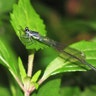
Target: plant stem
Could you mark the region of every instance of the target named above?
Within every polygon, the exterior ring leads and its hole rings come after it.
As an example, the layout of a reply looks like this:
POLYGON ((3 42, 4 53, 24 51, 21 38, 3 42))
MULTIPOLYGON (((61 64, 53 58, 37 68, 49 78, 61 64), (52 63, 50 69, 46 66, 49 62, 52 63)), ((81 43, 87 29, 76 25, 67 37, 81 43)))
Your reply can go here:
POLYGON ((22 83, 19 79, 18 76, 17 76, 10 70, 11 73, 15 79, 22 90, 25 91, 24 87, 22 83))
POLYGON ((29 92, 25 92, 24 96, 30 96, 30 93, 29 92))
MULTIPOLYGON (((28 57, 28 66, 27 75, 29 78, 32 76, 33 64, 34 54, 30 54, 28 57)), ((29 90, 30 86, 30 79, 28 81, 24 83, 24 87, 25 91, 24 92, 24 96, 30 96, 30 92, 31 93, 29 90)))
MULTIPOLYGON (((38 82, 39 86, 40 85, 46 80, 44 80, 41 78, 38 82)), ((35 87, 33 85, 30 90, 31 94, 35 89, 35 87)))
POLYGON ((30 54, 28 57, 28 67, 27 76, 31 77, 32 76, 33 64, 34 54, 30 54))

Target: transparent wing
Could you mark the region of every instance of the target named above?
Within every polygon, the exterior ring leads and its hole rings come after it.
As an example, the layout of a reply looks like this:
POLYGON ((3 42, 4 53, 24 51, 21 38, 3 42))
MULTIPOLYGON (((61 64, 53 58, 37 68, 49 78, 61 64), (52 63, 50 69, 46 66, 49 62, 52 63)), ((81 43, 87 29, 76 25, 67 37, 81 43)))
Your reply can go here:
POLYGON ((84 53, 78 50, 73 48, 67 47, 63 44, 57 42, 53 40, 46 37, 40 37, 42 38, 40 42, 44 43, 45 44, 54 48, 59 51, 59 53, 60 57, 66 59, 64 60, 68 60, 72 62, 78 61, 82 63, 83 64, 87 65, 88 66, 95 71, 96 71, 96 68, 90 64, 86 62, 84 53))
MULTIPOLYGON (((72 62, 78 61, 82 63, 83 64, 87 65, 88 66, 95 71, 96 71, 96 68, 87 62, 86 62, 85 58, 85 54, 82 52, 73 48, 67 47, 65 47, 64 50, 60 50, 60 57, 61 57, 72 62)), ((56 47, 56 49, 57 49, 57 48, 56 47)), ((58 51, 59 51, 59 50, 58 49, 58 51)))

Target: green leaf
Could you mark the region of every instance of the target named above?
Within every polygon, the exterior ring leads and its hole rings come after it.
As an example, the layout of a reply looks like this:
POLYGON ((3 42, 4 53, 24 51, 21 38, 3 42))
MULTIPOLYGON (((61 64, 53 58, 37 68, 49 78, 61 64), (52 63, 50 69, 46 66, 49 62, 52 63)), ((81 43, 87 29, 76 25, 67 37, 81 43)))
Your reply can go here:
POLYGON ((14 53, 10 47, 5 40, 1 39, 0 40, 0 64, 1 64, 7 67, 10 72, 15 74, 19 75, 18 72, 18 67, 16 57, 14 53))
POLYGON ((45 36, 46 34, 45 25, 44 25, 42 20, 38 14, 37 14, 32 6, 29 1, 30 0, 19 0, 18 5, 16 5, 18 4, 14 5, 13 11, 10 16, 11 16, 11 23, 17 35, 25 46, 26 46, 27 49, 34 49, 38 50, 38 49, 46 47, 46 45, 42 44, 35 40, 29 41, 30 40, 26 38, 25 40, 24 36, 25 35, 24 32, 21 30, 23 29, 24 31, 25 27, 29 27, 30 30, 35 31, 40 33, 40 35, 45 36))
POLYGON ((19 56, 18 61, 19 67, 21 78, 24 84, 24 79, 26 76, 26 72, 21 59, 19 56))
POLYGON ((62 88, 61 87, 60 94, 61 92, 61 96, 81 96, 80 92, 81 94, 81 92, 79 88, 80 87, 77 87, 73 86, 75 87, 67 86, 62 88))
POLYGON ((37 89, 39 88, 39 84, 34 82, 31 82, 31 86, 35 86, 36 90, 37 89))
MULTIPOLYGON (((86 65, 79 63, 81 62, 75 61, 76 62, 71 62, 67 60, 67 62, 65 59, 58 57, 57 57, 51 62, 49 63, 51 64, 48 64, 47 68, 46 68, 44 73, 42 79, 46 79, 47 78, 51 75, 64 72, 81 71, 86 71, 87 66, 84 66, 86 65)), ((86 61, 92 65, 96 67, 96 42, 90 42, 82 41, 77 43, 76 43, 70 46, 71 47, 81 51, 85 53, 84 54, 86 55, 86 61)))
POLYGON ((31 80, 31 82, 37 82, 38 79, 41 73, 41 70, 40 70, 36 72, 33 76, 31 80))
POLYGON ((55 78, 53 79, 52 79, 48 81, 45 82, 36 93, 33 93, 32 96, 60 96, 59 91, 61 80, 59 78, 55 78))
POLYGON ((82 92, 80 96, 96 96, 96 86, 92 86, 88 87, 82 92))
POLYGON ((95 96, 96 94, 96 86, 89 86, 88 88, 88 86, 85 88, 84 89, 82 92, 79 87, 75 86, 65 86, 63 87, 62 87, 60 91, 61 95, 62 96, 92 96, 90 95, 95 96))
POLYGON ((62 58, 58 57, 52 61, 47 67, 44 72, 42 79, 44 80, 48 78, 52 73, 63 66, 64 66, 64 60, 62 58))

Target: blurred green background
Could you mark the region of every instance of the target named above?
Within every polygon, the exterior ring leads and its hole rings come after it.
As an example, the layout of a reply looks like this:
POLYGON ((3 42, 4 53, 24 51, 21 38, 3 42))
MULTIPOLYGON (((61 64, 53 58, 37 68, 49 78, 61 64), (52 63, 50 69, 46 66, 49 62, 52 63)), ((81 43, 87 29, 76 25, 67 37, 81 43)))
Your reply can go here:
MULTIPOLYGON (((31 0, 32 5, 36 11, 44 21, 45 25, 46 25, 47 35, 49 37, 55 40, 63 43, 67 45, 82 40, 94 40, 95 42, 96 34, 96 0, 31 0)), ((27 67, 26 62, 27 64, 27 52, 25 48, 21 43, 15 33, 10 23, 10 12, 12 12, 13 3, 14 4, 18 2, 18 0, 0 0, 0 38, 1 38, 5 39, 8 44, 12 47, 17 56, 21 56, 22 59, 25 65, 25 69, 27 67)), ((80 72, 68 73, 64 73, 62 77, 62 82, 61 86, 78 86, 82 92, 86 89, 87 90, 89 90, 85 88, 91 85, 96 85, 95 80, 96 82, 96 73, 95 73, 91 71, 87 72, 80 72), (91 79, 90 77, 91 75, 91 79)), ((34 69, 36 69, 40 68, 44 69, 48 63, 49 62, 53 59, 55 55, 55 51, 53 49, 47 48, 49 49, 41 50, 36 53, 35 60, 35 64, 34 69)), ((0 71, 1 69, 0 76, 0 86, 4 86, 3 85, 8 87, 9 85, 8 71, 0 65, 0 71)), ((96 87, 94 88, 93 88, 96 92, 96 87)), ((62 90, 62 94, 64 94, 63 92, 62 90)), ((70 90, 69 88, 67 91, 70 90)))

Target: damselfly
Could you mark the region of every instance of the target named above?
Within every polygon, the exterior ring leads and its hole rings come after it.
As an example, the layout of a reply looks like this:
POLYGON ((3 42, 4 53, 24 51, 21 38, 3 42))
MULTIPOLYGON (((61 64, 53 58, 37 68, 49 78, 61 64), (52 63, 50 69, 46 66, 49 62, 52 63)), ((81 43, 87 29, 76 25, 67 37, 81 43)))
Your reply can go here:
POLYGON ((62 48, 62 44, 59 43, 45 36, 41 36, 38 32, 30 30, 29 29, 27 26, 24 31, 26 35, 27 38, 32 39, 30 38, 37 40, 37 41, 47 45, 48 46, 50 46, 54 48, 60 52, 60 56, 65 59, 67 59, 71 61, 75 60, 76 62, 76 60, 88 66, 95 71, 96 71, 96 68, 87 62, 86 62, 84 53, 80 51, 73 48, 68 47, 64 46, 62 48))

